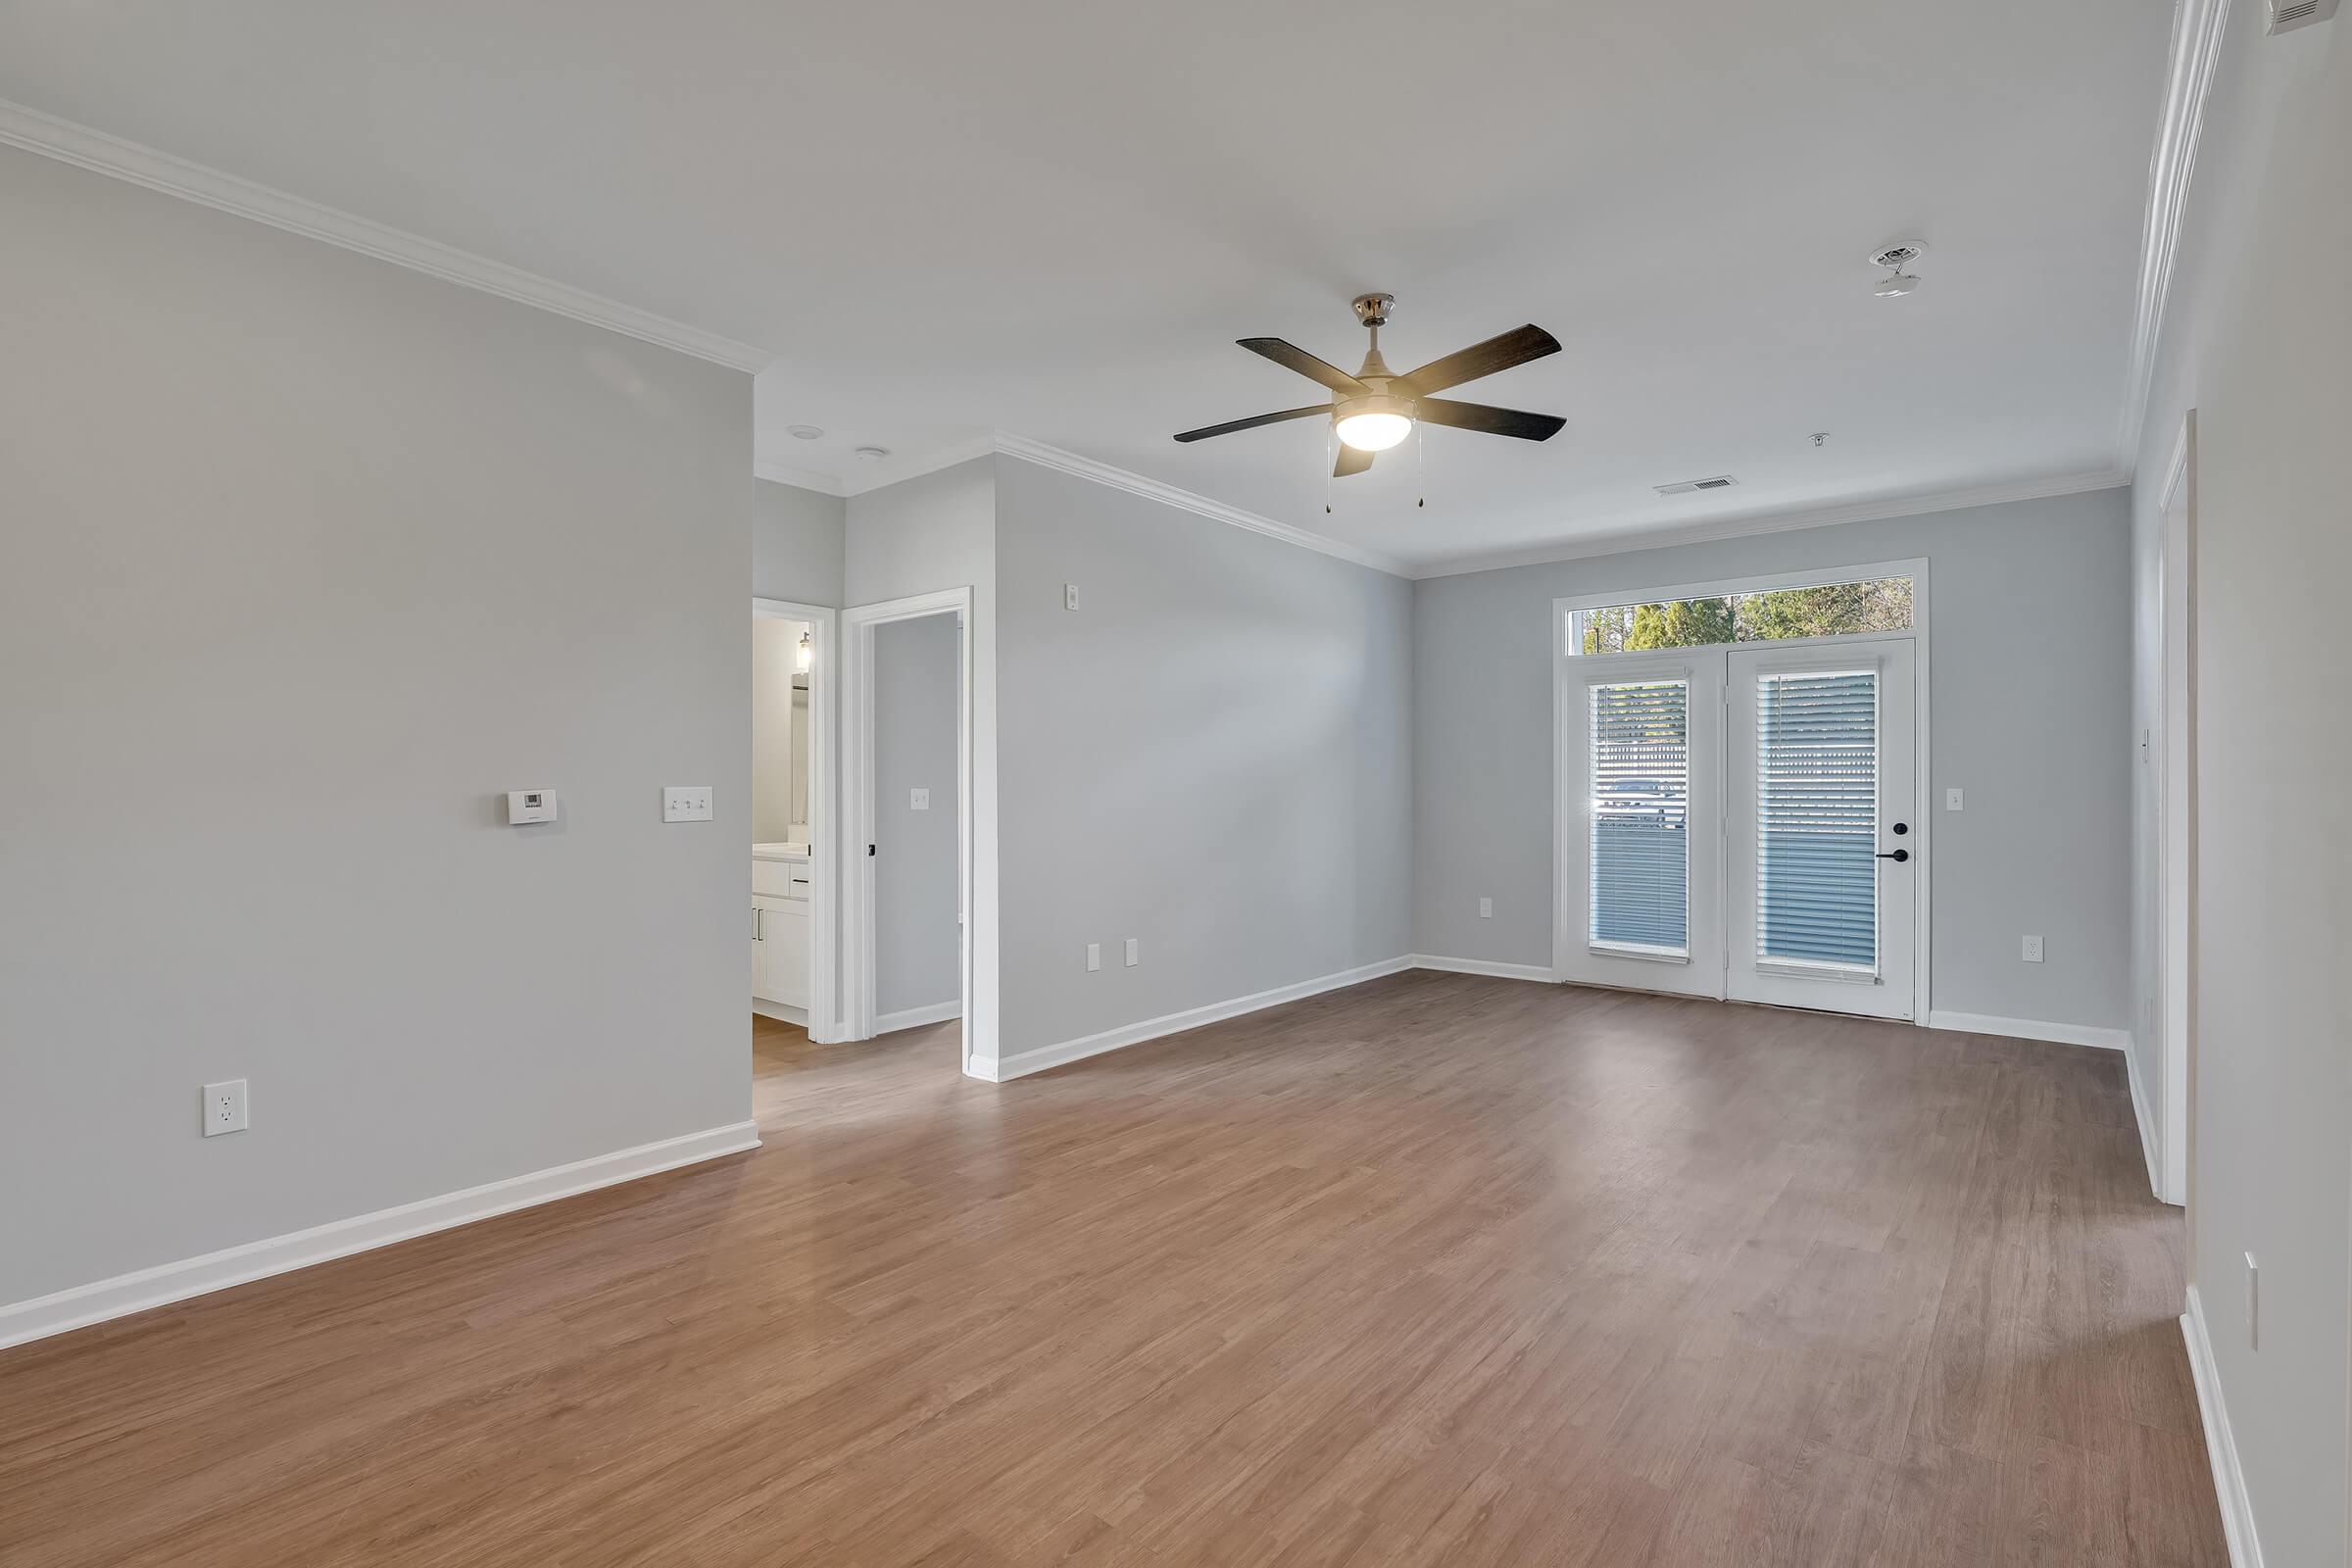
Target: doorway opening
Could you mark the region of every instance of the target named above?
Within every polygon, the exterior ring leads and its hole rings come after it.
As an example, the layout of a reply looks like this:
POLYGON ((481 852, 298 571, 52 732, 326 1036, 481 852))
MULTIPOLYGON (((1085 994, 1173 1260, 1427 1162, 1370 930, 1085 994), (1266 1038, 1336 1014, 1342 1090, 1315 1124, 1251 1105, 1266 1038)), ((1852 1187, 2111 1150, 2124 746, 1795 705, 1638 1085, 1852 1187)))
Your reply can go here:
POLYGON ((1564 600, 1555 604, 1556 880, 1554 974, 1558 980, 1898 1019, 1923 1019, 1928 992, 1926 563, 1905 562, 1825 573, 1564 600))
POLYGON ((958 1068, 971 1066, 973 797, 971 756, 971 589, 960 588, 850 609, 844 612, 844 797, 847 828, 842 934, 843 1038, 854 1040, 956 1021, 958 1068))
POLYGON ((804 1029, 812 1043, 839 1040, 834 905, 837 859, 831 744, 837 611, 778 600, 753 600, 754 640, 751 905, 752 1009, 755 1015, 804 1029))

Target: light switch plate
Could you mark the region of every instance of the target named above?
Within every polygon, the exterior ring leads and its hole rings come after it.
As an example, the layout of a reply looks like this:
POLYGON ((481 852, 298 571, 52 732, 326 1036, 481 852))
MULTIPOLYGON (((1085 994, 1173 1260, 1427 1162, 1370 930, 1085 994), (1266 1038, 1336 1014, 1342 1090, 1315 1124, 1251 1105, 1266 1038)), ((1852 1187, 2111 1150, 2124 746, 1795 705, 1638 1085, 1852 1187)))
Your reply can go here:
POLYGON ((1101 970, 1101 947, 1099 943, 1086 944, 1085 954, 1086 969, 1091 972, 1101 970))
POLYGON ((201 1092, 202 1135, 208 1137, 247 1130, 249 1123, 247 1081, 241 1079, 204 1085, 201 1092))
POLYGON ((1073 583, 1065 583, 1063 587, 1063 607, 1065 611, 1074 612, 1079 611, 1079 587, 1073 583))
POLYGON ((1947 788, 1945 792, 1945 810, 1957 812, 1963 810, 1963 790, 1959 788, 1947 788))
POLYGON ((712 789, 709 786, 667 786, 663 793, 663 821, 670 822, 708 821, 712 819, 712 789))
POLYGON ((914 810, 928 810, 930 804, 930 791, 926 788, 909 788, 909 809, 914 810))
POLYGON ((1139 939, 1131 937, 1125 941, 1124 959, 1125 966, 1136 966, 1140 961, 1139 939))
POLYGON ((1479 901, 1479 907, 1478 911, 1481 918, 1493 918, 1493 902, 1491 898, 1482 897, 1479 901))

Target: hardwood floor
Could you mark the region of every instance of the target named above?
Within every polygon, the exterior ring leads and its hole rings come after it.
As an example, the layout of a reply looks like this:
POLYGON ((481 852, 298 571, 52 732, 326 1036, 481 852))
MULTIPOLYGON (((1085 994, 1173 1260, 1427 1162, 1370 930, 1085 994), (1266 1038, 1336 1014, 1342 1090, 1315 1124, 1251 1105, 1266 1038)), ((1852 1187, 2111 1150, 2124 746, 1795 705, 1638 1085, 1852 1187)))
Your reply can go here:
POLYGON ((0 1353, 0 1563, 51 1565, 1030 1565, 1034 1564, 2217 1565, 2227 1562, 2180 1332, 2182 1222, 2149 1198, 2117 1054, 1722 1004, 1412 972, 996 1087, 957 1076, 954 1024, 826 1049, 783 1025, 759 1032, 760 1150, 0 1353))

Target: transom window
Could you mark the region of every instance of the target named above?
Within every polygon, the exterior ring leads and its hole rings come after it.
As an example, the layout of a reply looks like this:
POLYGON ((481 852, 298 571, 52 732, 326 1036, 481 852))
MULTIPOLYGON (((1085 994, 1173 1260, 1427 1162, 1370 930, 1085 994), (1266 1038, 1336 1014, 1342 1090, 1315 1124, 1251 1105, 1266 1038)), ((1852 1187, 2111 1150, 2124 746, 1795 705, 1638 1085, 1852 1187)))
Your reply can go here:
POLYGON ((1759 590, 1662 602, 1621 604, 1573 612, 1568 646, 1572 652, 1592 655, 1683 647, 1779 641, 1912 629, 1913 623, 1912 577, 1895 576, 1759 590))

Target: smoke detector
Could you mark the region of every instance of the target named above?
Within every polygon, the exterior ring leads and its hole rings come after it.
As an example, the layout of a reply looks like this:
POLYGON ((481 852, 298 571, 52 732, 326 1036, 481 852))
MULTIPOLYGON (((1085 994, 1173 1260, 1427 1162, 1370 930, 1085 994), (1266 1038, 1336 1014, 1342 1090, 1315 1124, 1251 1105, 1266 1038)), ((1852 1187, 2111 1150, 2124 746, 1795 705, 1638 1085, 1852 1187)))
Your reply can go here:
POLYGON ((1874 290, 1875 296, 1883 298, 1902 297, 1914 291, 1921 281, 1906 269, 1924 253, 1924 244, 1917 242, 1901 242, 1874 252, 1869 259, 1873 266, 1887 269, 1889 275, 1879 283, 1874 290))

